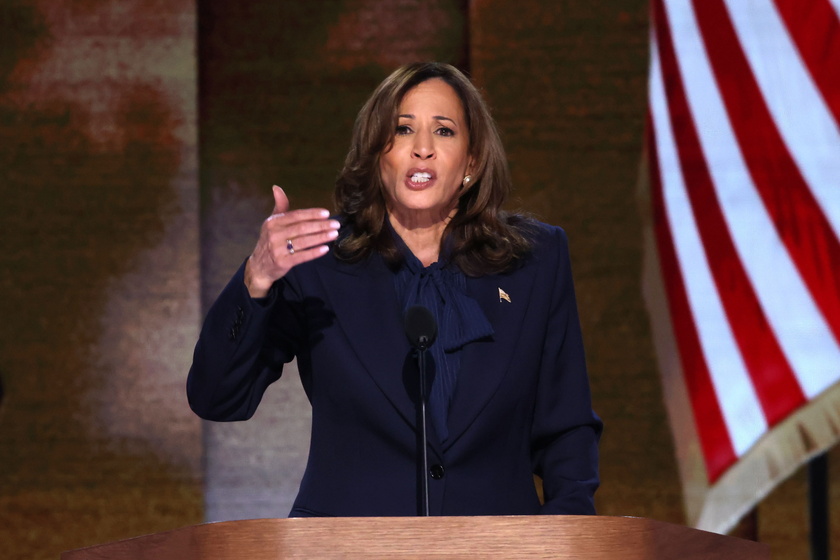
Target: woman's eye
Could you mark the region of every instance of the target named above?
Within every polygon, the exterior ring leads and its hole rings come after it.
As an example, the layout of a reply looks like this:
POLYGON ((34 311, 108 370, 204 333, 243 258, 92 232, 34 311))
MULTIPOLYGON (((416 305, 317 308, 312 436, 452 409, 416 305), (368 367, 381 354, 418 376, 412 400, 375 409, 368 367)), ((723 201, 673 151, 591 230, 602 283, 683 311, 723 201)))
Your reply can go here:
POLYGON ((454 133, 455 134, 453 130, 447 127, 441 127, 436 131, 438 135, 445 136, 454 136, 454 133))
POLYGON ((405 135, 410 133, 411 131, 410 127, 406 125, 399 125, 396 127, 395 134, 398 135, 405 135))

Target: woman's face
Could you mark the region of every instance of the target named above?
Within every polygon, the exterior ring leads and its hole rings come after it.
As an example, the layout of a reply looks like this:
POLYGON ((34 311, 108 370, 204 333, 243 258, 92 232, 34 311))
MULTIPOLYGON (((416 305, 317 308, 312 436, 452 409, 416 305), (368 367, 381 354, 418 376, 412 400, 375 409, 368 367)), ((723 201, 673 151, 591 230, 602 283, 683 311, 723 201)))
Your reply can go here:
POLYGON ((386 205, 390 213, 406 226, 444 222, 457 206, 457 196, 471 163, 469 155, 469 134, 461 101, 453 88, 441 79, 435 78, 421 83, 407 92, 400 105, 398 121, 392 147, 380 157, 380 171, 386 194, 386 205))

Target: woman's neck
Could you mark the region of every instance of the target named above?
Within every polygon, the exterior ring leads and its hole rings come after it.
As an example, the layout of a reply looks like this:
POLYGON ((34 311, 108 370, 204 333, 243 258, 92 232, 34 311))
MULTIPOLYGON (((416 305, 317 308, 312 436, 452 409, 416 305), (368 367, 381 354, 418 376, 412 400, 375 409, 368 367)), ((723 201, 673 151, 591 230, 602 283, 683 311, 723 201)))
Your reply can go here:
POLYGON ((391 225, 415 257, 422 263, 424 267, 438 261, 441 241, 444 231, 449 220, 449 216, 444 220, 435 220, 423 219, 418 215, 405 215, 389 212, 388 217, 391 225))

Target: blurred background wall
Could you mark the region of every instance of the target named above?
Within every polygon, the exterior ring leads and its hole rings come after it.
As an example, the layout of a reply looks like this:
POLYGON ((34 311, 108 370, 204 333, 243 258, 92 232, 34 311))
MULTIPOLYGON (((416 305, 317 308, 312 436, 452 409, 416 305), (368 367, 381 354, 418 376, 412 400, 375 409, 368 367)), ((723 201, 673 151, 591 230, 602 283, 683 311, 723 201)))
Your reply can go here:
POLYGON ((200 422, 186 408, 182 382, 190 361, 188 350, 198 331, 199 307, 196 110, 195 3, 188 1, 72 1, 4 0, 0 5, 0 313, 0 377, 4 386, 0 414, 0 554, 5 558, 56 558, 61 550, 120 536, 158 531, 202 519, 200 422))
MULTIPOLYGON (((271 184, 282 185, 295 207, 331 206, 332 183, 342 163, 355 113, 374 86, 401 62, 432 59, 451 62, 468 71, 491 104, 508 150, 516 188, 511 207, 528 210, 568 231, 595 403, 607 426, 602 442, 602 487, 597 496, 598 513, 684 522, 678 476, 640 285, 642 259, 641 208, 636 192, 646 106, 648 15, 646 0, 504 2, 500 0, 339 0, 220 3, 183 0, 5 0, 0 7, 0 351, 0 542, 9 558, 56 558, 60 551, 216 519, 286 516, 309 445, 306 404, 293 371, 272 388, 256 417, 247 423, 203 426, 187 408, 183 387, 203 312, 252 247, 261 221, 271 211, 271 184)), ((774 492, 758 509, 758 533, 780 559, 807 556, 806 486, 801 472, 774 492)), ((838 454, 833 453, 832 480, 838 480, 838 454)))

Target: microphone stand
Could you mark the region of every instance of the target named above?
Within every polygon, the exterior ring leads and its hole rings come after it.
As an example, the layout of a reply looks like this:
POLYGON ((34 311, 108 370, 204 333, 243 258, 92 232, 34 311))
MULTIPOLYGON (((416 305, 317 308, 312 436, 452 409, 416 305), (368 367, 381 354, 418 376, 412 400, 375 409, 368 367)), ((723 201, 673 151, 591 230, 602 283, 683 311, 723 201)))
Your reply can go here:
POLYGON ((429 491, 429 482, 427 420, 427 382, 426 351, 434 342, 437 336, 437 326, 435 318, 430 310, 422 306, 413 306, 406 310, 404 321, 404 326, 409 342, 416 352, 417 362, 419 373, 419 400, 420 424, 422 441, 420 441, 422 462, 422 472, 419 473, 421 485, 422 516, 430 516, 429 491))
POLYGON ((420 405, 422 448, 421 490, 423 501, 423 516, 430 516, 429 510, 428 451, 427 425, 426 402, 427 404, 426 386, 426 351, 429 344, 427 336, 422 336, 419 341, 417 358, 418 362, 420 386, 419 399, 420 397, 420 405))

